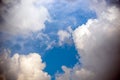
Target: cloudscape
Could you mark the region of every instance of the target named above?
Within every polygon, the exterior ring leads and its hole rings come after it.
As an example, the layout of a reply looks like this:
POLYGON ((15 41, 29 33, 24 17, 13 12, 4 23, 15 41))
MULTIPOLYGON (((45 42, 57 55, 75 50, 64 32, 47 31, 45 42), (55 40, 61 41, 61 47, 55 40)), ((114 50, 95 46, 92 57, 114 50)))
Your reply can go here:
POLYGON ((45 0, 0 0, 0 80, 120 80, 120 0, 45 0))

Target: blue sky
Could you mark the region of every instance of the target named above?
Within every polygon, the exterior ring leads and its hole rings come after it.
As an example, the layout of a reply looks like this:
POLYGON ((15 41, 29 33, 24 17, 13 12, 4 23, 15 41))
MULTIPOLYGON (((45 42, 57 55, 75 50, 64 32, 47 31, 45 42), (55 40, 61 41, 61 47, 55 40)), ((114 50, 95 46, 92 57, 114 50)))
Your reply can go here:
MULTIPOLYGON (((53 3, 46 6, 45 4, 46 9, 47 8, 50 15, 50 19, 52 20, 48 21, 46 20, 44 24, 45 24, 45 29, 41 32, 34 33, 29 36, 24 38, 24 37, 20 35, 18 36, 13 36, 6 34, 2 34, 1 32, 1 35, 11 36, 10 38, 5 41, 1 42, 4 44, 0 47, 3 47, 11 50, 12 55, 14 55, 14 53, 26 54, 26 55, 33 52, 40 53, 41 57, 42 55, 43 62, 45 62, 47 66, 46 67, 44 70, 45 71, 52 76, 52 80, 54 80, 56 72, 63 73, 62 66, 63 65, 67 66, 67 67, 71 68, 77 63, 79 63, 78 58, 79 57, 81 57, 78 54, 74 44, 72 38, 70 38, 71 42, 70 44, 65 43, 62 45, 61 46, 58 44, 59 40, 57 33, 60 30, 68 30, 66 29, 70 26, 72 30, 73 30, 79 26, 86 23, 88 19, 92 18, 96 18, 96 13, 88 8, 86 4, 83 2, 71 2, 57 1, 53 3), (54 41, 54 44, 53 44, 51 49, 46 50, 47 47, 50 42, 54 41), (42 34, 42 38, 37 38, 38 34, 42 34), (43 35, 44 34, 46 35, 43 35)), ((39 8, 39 5, 38 6, 39 8)))
POLYGON ((61 68, 62 65, 66 65, 68 67, 72 68, 78 61, 77 57, 78 58, 79 57, 76 50, 74 46, 65 45, 62 47, 56 47, 51 50, 47 51, 43 57, 43 61, 45 61, 47 65, 47 68, 46 66, 45 71, 49 73, 49 74, 53 76, 54 79, 54 74, 58 72, 63 73, 62 69, 61 68))
MULTIPOLYGON (((24 76, 29 75, 31 76, 32 72, 26 73, 23 71, 33 71, 28 69, 33 69, 33 65, 34 66, 34 70, 40 70, 39 76, 36 78, 35 76, 32 78, 37 79, 49 80, 51 76, 51 80, 62 80, 70 78, 70 79, 77 80, 82 79, 80 75, 80 79, 77 73, 77 72, 81 74, 82 72, 86 74, 92 73, 92 69, 94 73, 94 71, 93 67, 97 68, 96 69, 95 72, 100 72, 96 70, 100 68, 93 65, 98 65, 101 67, 101 65, 96 63, 103 63, 108 61, 102 57, 104 61, 99 62, 99 58, 101 57, 101 54, 93 54, 97 52, 102 54, 101 50, 104 53, 106 53, 105 49, 102 48, 106 47, 106 45, 104 46, 104 40, 108 44, 110 40, 109 36, 109 31, 110 31, 108 27, 112 25, 119 26, 119 24, 115 25, 119 21, 117 17, 119 17, 117 7, 111 7, 106 4, 104 0, 102 1, 96 0, 98 1, 91 0, 91 3, 87 0, 46 0, 48 1, 41 0, 35 1, 37 0, 19 0, 22 2, 14 1, 9 1, 7 0, 0 3, 1 6, 0 11, 1 9, 0 18, 0 24, 1 28, 0 33, 0 53, 4 50, 10 50, 10 57, 7 57, 11 62, 12 63, 6 62, 13 65, 13 63, 17 65, 16 61, 26 69, 22 71, 24 76), (25 64, 23 63, 28 60, 28 62, 27 69, 25 64), (29 58, 30 60, 32 59, 33 60, 29 62, 29 58), (101 36, 105 38, 103 40, 101 36), (111 17, 105 17, 107 16, 105 15, 109 16, 111 17), (45 75, 43 76, 41 78, 41 75, 45 75), (1 5, 1 4, 5 4, 6 5, 1 5), (105 25, 105 29, 104 27, 103 25, 105 25), (97 55, 97 59, 95 58, 97 55), (106 29, 106 31, 103 30, 106 29), (37 67, 39 66, 40 68, 37 67), (95 60, 95 64, 94 63, 95 60)), ((20 75, 20 79, 29 79, 29 77, 27 78, 21 78, 21 76, 20 75)), ((0 56, 1 60, 5 58, 1 58, 1 54, 0 56)), ((10 68, 11 70, 15 71, 15 70, 10 68)), ((119 27, 116 28, 112 30, 115 30, 119 27)), ((35 71, 33 74, 38 72, 35 71)), ((19 68, 14 68, 17 70, 19 68)), ((110 32, 113 33, 117 33, 115 32, 110 32)), ((1 64, 0 62, 0 66, 1 68, 1 64)))

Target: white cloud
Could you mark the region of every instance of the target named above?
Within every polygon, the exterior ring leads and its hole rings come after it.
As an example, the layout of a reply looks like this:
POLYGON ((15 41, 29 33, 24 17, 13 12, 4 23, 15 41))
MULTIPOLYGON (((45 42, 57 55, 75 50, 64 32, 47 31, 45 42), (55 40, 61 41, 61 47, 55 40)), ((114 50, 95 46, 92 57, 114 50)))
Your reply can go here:
POLYGON ((47 39, 45 40, 50 40, 50 37, 46 34, 40 32, 40 33, 37 34, 36 39, 42 40, 47 39))
POLYGON ((118 8, 114 6, 111 6, 103 5, 103 1, 102 4, 100 3, 92 6, 93 8, 93 6, 97 8, 96 5, 99 4, 97 5, 101 4, 102 8, 99 11, 95 9, 98 18, 96 19, 89 19, 87 23, 80 26, 73 32, 73 39, 76 47, 80 56, 80 58, 79 60, 81 64, 81 66, 79 65, 74 66, 74 68, 72 69, 66 68, 62 69, 66 72, 63 74, 58 75, 60 76, 56 76, 56 79, 59 80, 72 80, 70 79, 77 80, 118 80, 116 79, 119 72, 118 71, 120 66, 119 65, 120 57, 119 59, 120 53, 119 49, 120 47, 120 18, 119 20, 120 15, 119 14, 120 12, 118 8), (75 68, 79 66, 81 67, 79 68, 75 68))
POLYGON ((66 32, 68 31, 63 30, 59 30, 57 34, 58 34, 59 38, 59 45, 62 45, 66 40, 70 38, 70 33, 66 32))
POLYGON ((91 80, 94 75, 93 73, 85 69, 77 67, 79 66, 77 64, 73 69, 65 67, 66 66, 62 66, 62 68, 65 73, 63 74, 56 74, 56 80, 91 80), (91 76, 92 76, 92 77, 91 78, 91 76))
POLYGON ((57 34, 59 38, 59 44, 60 46, 64 44, 65 43, 70 43, 70 39, 72 31, 71 27, 67 27, 69 28, 66 30, 59 30, 57 34))
POLYGON ((54 0, 45 0, 47 1, 43 0, 39 0, 39 4, 48 4, 46 5, 54 3, 56 1, 54 0))
POLYGON ((4 23, 2 24, 0 24, 1 28, 1 31, 12 34, 29 34, 31 32, 35 32, 40 31, 45 28, 45 24, 44 24, 46 20, 50 20, 50 16, 48 11, 46 7, 45 9, 44 5, 43 7, 41 2, 41 4, 38 4, 41 6, 36 6, 35 3, 37 4, 40 1, 36 0, 19 0, 21 1, 16 0, 8 1, 10 0, 6 0, 2 2, 5 4, 6 4, 6 6, 2 6, 0 10, 1 10, 2 14, 1 15, 4 20, 4 23), (10 3, 11 5, 11 6, 9 5, 10 3))
POLYGON ((56 44, 55 40, 52 41, 47 43, 46 51, 47 50, 52 49, 56 44))
POLYGON ((51 77, 45 72, 43 70, 45 67, 45 63, 42 62, 41 57, 39 54, 35 53, 31 53, 27 55, 20 55, 16 53, 17 54, 15 54, 11 57, 9 56, 9 52, 5 51, 7 52, 1 54, 0 57, 0 74, 1 78, 5 78, 5 80, 9 80, 7 79, 12 80, 50 80, 51 77))

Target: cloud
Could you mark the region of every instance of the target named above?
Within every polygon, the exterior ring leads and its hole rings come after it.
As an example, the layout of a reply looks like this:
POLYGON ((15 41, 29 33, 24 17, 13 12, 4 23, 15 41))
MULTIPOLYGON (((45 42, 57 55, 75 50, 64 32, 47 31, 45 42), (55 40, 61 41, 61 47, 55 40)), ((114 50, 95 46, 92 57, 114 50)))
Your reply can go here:
POLYGON ((52 41, 47 43, 46 51, 47 50, 52 49, 56 44, 55 40, 52 41))
POLYGON ((45 72, 43 70, 45 67, 45 63, 42 62, 41 57, 39 54, 35 53, 31 53, 27 55, 21 55, 17 53, 15 54, 11 57, 10 56, 9 52, 10 54, 10 52, 6 50, 6 51, 3 52, 5 53, 0 54, 0 79, 5 80, 50 80, 51 77, 45 72))
MULTIPOLYGON (((107 6, 105 2, 101 0, 101 4, 96 1, 96 5, 92 5, 92 9, 93 9, 96 11, 97 15, 97 19, 89 19, 87 23, 80 26, 74 30, 73 35, 73 39, 76 47, 80 56, 79 62, 80 64, 75 66, 72 68, 63 68, 63 69, 65 73, 57 76, 56 77, 57 80, 72 80, 70 79, 79 80, 114 80, 118 80, 119 73, 120 69, 119 70, 120 64, 119 66, 120 57, 119 59, 120 53, 120 21, 119 16, 120 18, 119 12, 120 14, 119 8, 113 5, 114 6, 107 6), (95 7, 99 5, 101 7, 95 7), (97 8, 99 9, 97 10, 96 8, 97 8), (67 78, 68 77, 70 78, 67 78)), ((96 0, 92 0, 94 1, 96 0)))
POLYGON ((65 43, 66 43, 70 40, 71 34, 71 33, 65 30, 59 30, 57 34, 59 38, 59 44, 60 46, 64 44, 65 43))
POLYGON ((120 7, 120 0, 105 0, 109 3, 107 4, 113 5, 117 5, 115 6, 120 7))
POLYGON ((91 76, 94 76, 94 74, 87 70, 82 68, 81 70, 78 66, 77 64, 73 69, 65 67, 66 66, 62 66, 62 68, 65 73, 63 74, 56 74, 57 78, 56 76, 56 80, 91 80, 91 76))
POLYGON ((40 31, 45 28, 45 24, 44 24, 46 20, 50 20, 50 16, 48 11, 47 8, 45 8, 42 4, 42 3, 37 6, 37 3, 41 3, 37 0, 3 0, 1 6, 0 11, 1 11, 0 15, 2 19, 2 21, 0 25, 1 27, 0 26, 1 30, 0 31, 3 32, 15 35, 18 34, 27 34, 27 35, 31 32, 35 32, 40 31))

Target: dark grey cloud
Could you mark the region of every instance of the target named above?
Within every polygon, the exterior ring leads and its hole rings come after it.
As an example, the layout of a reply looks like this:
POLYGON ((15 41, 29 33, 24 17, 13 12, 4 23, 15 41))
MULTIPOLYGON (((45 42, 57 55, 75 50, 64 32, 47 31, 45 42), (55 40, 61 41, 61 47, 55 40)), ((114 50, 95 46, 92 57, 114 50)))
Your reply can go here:
POLYGON ((120 8, 120 0, 107 0, 105 1, 109 4, 107 5, 115 5, 120 8))
MULTIPOLYGON (((11 71, 10 72, 10 67, 11 63, 10 65, 11 59, 10 58, 9 51, 6 50, 1 53, 0 54, 0 80, 17 80, 17 76, 15 72, 11 71)), ((13 64, 13 66, 14 66, 14 65, 13 64)))

